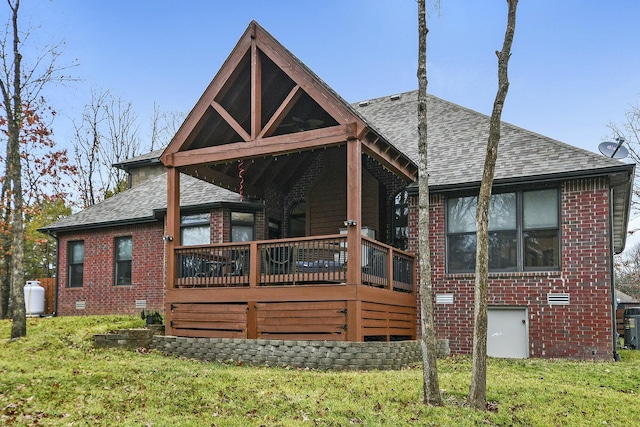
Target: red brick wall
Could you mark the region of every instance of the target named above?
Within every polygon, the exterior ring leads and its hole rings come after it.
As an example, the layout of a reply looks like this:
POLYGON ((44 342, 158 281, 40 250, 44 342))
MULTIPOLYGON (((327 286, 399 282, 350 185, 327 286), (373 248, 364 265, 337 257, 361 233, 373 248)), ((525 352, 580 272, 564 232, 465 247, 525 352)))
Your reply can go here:
MULTIPOLYGON (((610 359, 612 355, 612 323, 611 319, 609 221, 609 192, 605 178, 566 182, 561 188, 561 271, 489 274, 489 307, 527 307, 529 334, 529 353, 531 357, 561 357, 597 359, 610 359), (560 306, 547 305, 547 293, 569 293, 571 304, 560 306)), ((430 217, 433 293, 454 293, 454 304, 434 304, 435 324, 438 338, 447 338, 453 353, 466 354, 472 351, 474 274, 445 274, 445 198, 435 195, 431 197, 430 217)), ((418 222, 415 207, 410 218, 412 224, 418 222)), ((417 248, 417 235, 411 235, 410 244, 417 248)))
POLYGON ((59 315, 131 314, 138 314, 141 310, 136 307, 136 300, 146 300, 147 308, 163 311, 164 293, 164 257, 163 226, 161 221, 155 224, 109 228, 68 233, 60 236, 59 243, 58 302, 57 311, 59 315), (133 248, 132 255, 132 286, 115 286, 113 277, 114 265, 114 238, 131 236, 133 248), (68 288, 67 270, 68 241, 83 240, 85 254, 83 288, 68 288), (85 301, 85 310, 76 310, 77 301, 85 301))
MULTIPOLYGON (((136 300, 146 300, 147 309, 164 311, 165 269, 165 245, 162 239, 164 232, 163 221, 151 224, 135 226, 125 226, 66 233, 59 235, 59 270, 57 315, 138 314, 142 310, 136 307, 136 300), (114 238, 132 236, 132 286, 115 286, 113 277, 114 265, 114 238), (83 281, 84 285, 80 288, 68 288, 68 242, 83 240, 85 253, 83 281), (85 309, 76 309, 76 302, 85 302, 85 309)), ((211 242, 216 243, 230 242, 230 209, 216 209, 211 212, 211 242)), ((256 212, 256 239, 265 239, 266 228, 264 212, 256 212)))

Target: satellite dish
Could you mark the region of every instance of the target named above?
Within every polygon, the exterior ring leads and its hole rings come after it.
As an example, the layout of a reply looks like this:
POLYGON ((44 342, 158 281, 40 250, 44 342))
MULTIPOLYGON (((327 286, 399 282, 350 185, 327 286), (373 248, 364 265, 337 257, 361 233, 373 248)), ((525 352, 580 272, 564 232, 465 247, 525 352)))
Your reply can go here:
POLYGON ((624 143, 624 139, 620 138, 617 142, 608 142, 606 141, 599 144, 599 151, 604 155, 610 158, 622 159, 628 156, 628 151, 622 144, 624 143))

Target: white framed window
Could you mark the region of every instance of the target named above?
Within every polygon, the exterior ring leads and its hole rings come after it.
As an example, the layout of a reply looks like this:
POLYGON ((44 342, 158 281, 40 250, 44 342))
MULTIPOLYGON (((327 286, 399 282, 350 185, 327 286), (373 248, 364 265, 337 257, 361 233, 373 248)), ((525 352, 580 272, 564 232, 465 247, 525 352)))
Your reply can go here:
POLYGON ((181 245, 185 246, 211 244, 210 229, 210 213, 202 213, 204 214, 185 215, 181 216, 181 245))
POLYGON ((231 242, 245 242, 254 240, 255 226, 255 214, 252 212, 231 212, 231 242))

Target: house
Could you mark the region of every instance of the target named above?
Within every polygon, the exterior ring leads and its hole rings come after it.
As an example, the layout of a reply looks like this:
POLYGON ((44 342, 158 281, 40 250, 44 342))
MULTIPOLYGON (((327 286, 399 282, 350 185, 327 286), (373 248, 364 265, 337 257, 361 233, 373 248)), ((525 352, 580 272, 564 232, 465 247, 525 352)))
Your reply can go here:
MULTIPOLYGON (((252 22, 167 148, 117 165, 131 174, 131 189, 44 228, 58 238, 57 314, 68 315, 138 312, 142 307, 162 309, 167 315, 166 334, 191 337, 261 338, 362 341, 415 339, 419 334, 417 191, 417 91, 349 104, 256 23, 252 22)), ((634 166, 583 150, 503 122, 490 217, 489 354, 493 356, 607 359, 616 353, 612 255, 624 249, 634 166)), ((489 117, 435 97, 428 96, 429 128, 430 244, 437 338, 448 340, 452 353, 469 354, 472 346, 475 245, 475 200, 481 180, 489 125, 489 117)))

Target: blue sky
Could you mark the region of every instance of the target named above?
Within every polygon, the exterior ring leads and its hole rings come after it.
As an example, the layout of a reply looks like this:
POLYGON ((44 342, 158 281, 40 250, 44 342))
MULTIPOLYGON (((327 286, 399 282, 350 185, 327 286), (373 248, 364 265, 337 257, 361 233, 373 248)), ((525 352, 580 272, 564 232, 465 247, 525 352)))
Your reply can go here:
MULTIPOLYGON (((417 89, 417 4, 415 0, 325 0, 320 2, 273 0, 220 1, 208 0, 22 0, 22 23, 35 26, 34 41, 66 40, 65 61, 77 60, 80 65, 71 71, 82 80, 66 88, 52 88, 48 94, 49 102, 60 112, 53 127, 58 141, 64 145, 70 136, 69 120, 80 116, 83 106, 90 101, 90 89, 107 90, 131 102, 141 119, 149 118, 155 102, 164 110, 189 112, 217 71, 251 20, 255 19, 349 102, 417 89)), ((640 31, 640 3, 636 0, 522 0, 519 6, 517 27, 509 73, 511 84, 503 115, 505 121, 592 151, 610 135, 606 124, 621 121, 629 105, 640 102, 640 31)), ((506 21, 506 0, 442 0, 440 12, 432 12, 429 19, 428 56, 429 93, 489 115, 497 86, 495 50, 500 49, 506 21)), ((9 14, 5 5, 0 8, 0 19, 4 22, 9 14)))

